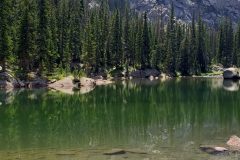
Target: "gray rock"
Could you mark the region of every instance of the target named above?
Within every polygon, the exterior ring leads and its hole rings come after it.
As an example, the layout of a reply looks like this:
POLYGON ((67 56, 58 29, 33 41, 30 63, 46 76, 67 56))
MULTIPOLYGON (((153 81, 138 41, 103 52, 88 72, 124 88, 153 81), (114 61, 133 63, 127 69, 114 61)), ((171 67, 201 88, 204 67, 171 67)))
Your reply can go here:
POLYGON ((157 77, 161 74, 160 73, 158 70, 154 69, 145 69, 141 70, 137 70, 130 73, 130 76, 134 78, 146 78, 153 77, 157 77))
POLYGON ((14 76, 7 72, 1 72, 0 75, 0 88, 4 89, 17 88, 21 87, 20 81, 14 77, 14 76))
POLYGON ((48 81, 41 78, 36 78, 36 79, 32 81, 26 82, 25 86, 29 88, 43 88, 48 86, 47 82, 48 81))
POLYGON ((239 69, 237 68, 228 68, 224 70, 223 75, 224 79, 236 79, 240 77, 239 73, 239 69))

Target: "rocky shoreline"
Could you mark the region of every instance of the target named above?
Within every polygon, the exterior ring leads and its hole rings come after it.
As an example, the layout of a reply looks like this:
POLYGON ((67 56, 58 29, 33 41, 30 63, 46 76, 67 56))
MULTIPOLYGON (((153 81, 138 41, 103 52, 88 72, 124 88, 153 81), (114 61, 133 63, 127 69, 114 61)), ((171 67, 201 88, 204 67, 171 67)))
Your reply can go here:
POLYGON ((86 78, 84 77, 77 79, 71 76, 65 77, 59 80, 48 80, 48 79, 36 76, 33 76, 33 78, 23 81, 15 77, 11 74, 7 72, 3 72, 1 73, 0 74, 0 89, 8 90, 13 89, 17 89, 24 88, 28 89, 39 88, 47 88, 66 93, 71 94, 73 93, 73 90, 78 90, 82 93, 86 93, 92 90, 97 86, 106 85, 112 84, 114 82, 111 80, 105 80, 100 78, 98 79, 86 78))
MULTIPOLYGON (((127 78, 121 74, 121 76, 116 76, 120 74, 118 74, 113 77, 109 78, 98 75, 92 76, 92 78, 88 78, 84 77, 78 78, 71 76, 65 77, 59 80, 50 80, 46 78, 40 77, 35 73, 31 73, 27 80, 21 80, 12 75, 10 72, 0 72, 0 89, 7 89, 24 88, 28 89, 37 88, 49 88, 58 91, 64 92, 69 94, 73 94, 73 90, 78 90, 82 93, 87 93, 93 90, 97 86, 108 85, 113 83, 117 80, 134 79, 149 79, 150 81, 157 80, 165 80, 173 78, 155 69, 145 69, 143 70, 136 70, 128 74, 127 78)), ((226 69, 222 69, 221 72, 216 72, 219 74, 209 74, 198 76, 190 76, 198 79, 198 77, 203 78, 212 78, 235 79, 240 79, 240 70, 237 68, 228 68, 226 69)))

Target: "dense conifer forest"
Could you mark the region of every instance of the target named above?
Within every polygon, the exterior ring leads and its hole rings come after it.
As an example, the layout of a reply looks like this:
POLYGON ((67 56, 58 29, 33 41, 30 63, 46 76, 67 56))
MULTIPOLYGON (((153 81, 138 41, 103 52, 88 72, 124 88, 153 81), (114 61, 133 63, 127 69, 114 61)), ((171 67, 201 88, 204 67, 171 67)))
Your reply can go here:
POLYGON ((160 15, 158 19, 150 20, 147 13, 138 13, 130 9, 128 3, 122 3, 118 0, 100 0, 93 6, 88 5, 87 1, 80 0, 1 0, 0 7, 0 65, 3 71, 7 69, 11 70, 22 77, 30 72, 36 72, 42 75, 47 75, 60 72, 71 73, 82 73, 89 74, 108 73, 119 70, 128 72, 135 69, 154 68, 173 76, 180 75, 186 76, 191 75, 199 75, 210 71, 211 64, 221 64, 225 67, 240 66, 240 25, 236 26, 232 24, 231 20, 225 17, 217 28, 212 28, 205 25, 201 18, 201 14, 193 16, 191 24, 182 23, 175 19, 174 14, 174 9, 172 6, 171 15, 166 23, 160 15))

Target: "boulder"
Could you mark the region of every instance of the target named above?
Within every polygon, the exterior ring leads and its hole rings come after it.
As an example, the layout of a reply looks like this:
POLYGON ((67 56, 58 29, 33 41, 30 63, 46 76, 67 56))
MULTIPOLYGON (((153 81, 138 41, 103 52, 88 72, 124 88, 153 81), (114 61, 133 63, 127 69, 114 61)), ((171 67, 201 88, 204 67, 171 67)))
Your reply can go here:
POLYGON ((21 87, 21 84, 19 80, 14 77, 14 76, 7 72, 1 72, 0 75, 0 88, 4 89, 17 88, 21 87))
POLYGON ((75 87, 75 84, 73 82, 73 78, 69 76, 70 77, 65 77, 65 78, 55 82, 48 85, 50 88, 71 88, 75 87))
POLYGON ((235 135, 233 135, 233 137, 232 135, 228 141, 227 140, 227 145, 235 149, 240 150, 240 138, 235 135))
POLYGON ((240 78, 239 71, 239 69, 237 68, 228 68, 224 70, 223 75, 224 79, 236 79, 240 78))
POLYGON ((160 73, 157 69, 140 69, 142 70, 137 70, 130 73, 130 76, 134 78, 148 78, 152 76, 153 77, 159 77, 160 73))
POLYGON ((84 86, 87 87, 85 86, 95 87, 96 85, 96 81, 95 80, 90 78, 89 78, 84 77, 80 78, 79 86, 81 87, 84 86))
POLYGON ((200 149, 204 152, 209 153, 207 154, 212 154, 216 155, 217 154, 225 153, 229 150, 223 147, 211 146, 200 146, 200 149))
POLYGON ((115 69, 111 71, 110 74, 112 77, 116 78, 120 78, 125 76, 125 74, 123 70, 121 69, 115 69))
POLYGON ((59 91, 63 93, 70 94, 74 94, 73 90, 76 86, 73 81, 73 77, 69 76, 70 77, 65 77, 64 79, 60 80, 48 85, 49 88, 59 91))
POLYGON ((47 82, 48 81, 39 77, 38 77, 33 80, 25 83, 25 86, 29 88, 43 88, 48 86, 47 82))

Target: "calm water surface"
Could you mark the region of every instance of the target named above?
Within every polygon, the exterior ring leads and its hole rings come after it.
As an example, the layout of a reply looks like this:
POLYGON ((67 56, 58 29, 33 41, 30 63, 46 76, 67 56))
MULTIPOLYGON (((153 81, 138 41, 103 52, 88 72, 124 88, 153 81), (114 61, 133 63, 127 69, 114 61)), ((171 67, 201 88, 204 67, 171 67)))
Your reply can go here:
POLYGON ((118 159, 143 160, 190 160, 195 159, 203 160, 232 159, 236 160, 240 159, 240 155, 228 155, 214 156, 203 153, 198 149, 201 144, 210 144, 224 146, 226 141, 231 135, 235 134, 240 136, 240 98, 239 83, 220 79, 195 79, 176 79, 163 82, 157 81, 137 80, 129 82, 121 82, 108 86, 98 87, 94 90, 85 94, 76 93, 71 95, 49 90, 30 90, 0 91, 0 160, 7 160, 106 160, 118 159), (103 153, 114 148, 120 148, 128 150, 141 151, 147 152, 147 154, 142 154, 128 153, 124 155, 114 156, 105 156, 103 153))

